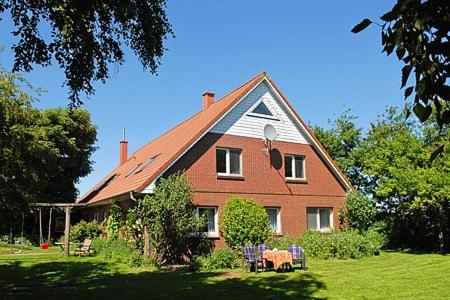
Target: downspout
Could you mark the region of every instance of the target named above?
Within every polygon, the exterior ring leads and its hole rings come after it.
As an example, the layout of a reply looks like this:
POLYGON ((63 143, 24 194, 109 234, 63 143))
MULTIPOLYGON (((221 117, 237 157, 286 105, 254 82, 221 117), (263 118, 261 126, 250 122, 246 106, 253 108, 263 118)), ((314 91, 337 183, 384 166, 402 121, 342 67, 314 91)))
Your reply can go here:
POLYGON ((133 193, 133 191, 130 191, 130 199, 134 201, 135 202, 137 202, 137 200, 138 199, 134 198, 133 193))

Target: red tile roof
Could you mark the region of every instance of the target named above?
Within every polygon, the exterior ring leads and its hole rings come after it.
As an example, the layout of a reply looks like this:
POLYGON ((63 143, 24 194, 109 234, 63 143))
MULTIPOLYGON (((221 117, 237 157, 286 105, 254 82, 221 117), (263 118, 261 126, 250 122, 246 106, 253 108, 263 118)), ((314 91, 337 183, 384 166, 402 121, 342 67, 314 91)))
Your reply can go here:
POLYGON ((211 105, 207 110, 203 110, 144 146, 131 155, 129 159, 123 164, 114 169, 90 190, 80 197, 79 202, 84 202, 93 203, 116 196, 135 191, 139 192, 143 190, 163 172, 198 139, 221 117, 266 76, 265 71, 242 85, 211 105), (147 167, 140 172, 136 173, 133 170, 140 164, 144 164, 154 155, 159 155, 147 167), (102 184, 114 175, 118 176, 107 185, 96 192, 96 191, 102 184))
MULTIPOLYGON (((131 155, 127 161, 113 170, 90 190, 80 197, 79 202, 86 202, 91 204, 114 197, 126 194, 130 192, 140 192, 144 189, 156 179, 166 170, 198 140, 223 116, 249 92, 259 83, 266 78, 275 88, 295 114, 302 124, 307 128, 308 132, 313 138, 316 143, 318 141, 311 132, 295 111, 287 100, 276 87, 264 71, 253 78, 214 103, 206 110, 201 111, 159 137, 144 146, 131 155), (141 171, 137 172, 150 158, 153 158, 152 162, 141 171), (110 181, 105 187, 104 183, 107 181, 110 181)), ((325 150, 325 154, 338 173, 343 176, 344 180, 350 186, 347 180, 336 166, 329 155, 325 150)), ((319 141, 318 146, 324 151, 319 141)))

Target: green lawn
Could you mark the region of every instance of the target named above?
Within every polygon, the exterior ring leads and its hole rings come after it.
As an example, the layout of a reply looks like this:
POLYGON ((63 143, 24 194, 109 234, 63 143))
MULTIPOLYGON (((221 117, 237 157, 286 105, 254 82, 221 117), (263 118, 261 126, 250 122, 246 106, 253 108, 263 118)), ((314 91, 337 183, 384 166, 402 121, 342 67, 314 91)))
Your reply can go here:
POLYGON ((309 271, 297 270, 291 273, 283 274, 268 272, 258 274, 232 271, 191 273, 183 271, 159 271, 142 268, 138 269, 92 257, 74 257, 66 258, 58 254, 56 248, 49 253, 42 250, 34 250, 35 254, 26 253, 19 255, 9 254, 3 249, 0 256, 0 299, 57 299, 124 299, 129 300, 137 298, 148 299, 303 299, 450 299, 450 255, 428 254, 413 254, 393 252, 383 252, 381 256, 354 260, 331 260, 325 261, 309 260, 309 271))

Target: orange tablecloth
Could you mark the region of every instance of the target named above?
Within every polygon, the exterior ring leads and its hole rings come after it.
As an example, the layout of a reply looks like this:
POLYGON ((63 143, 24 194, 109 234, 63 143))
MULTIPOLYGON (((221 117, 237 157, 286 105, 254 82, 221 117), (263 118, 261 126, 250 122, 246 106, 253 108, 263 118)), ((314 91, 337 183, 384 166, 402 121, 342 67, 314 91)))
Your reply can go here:
POLYGON ((286 263, 292 265, 292 256, 290 252, 286 251, 279 251, 267 250, 263 252, 263 258, 267 260, 267 261, 271 261, 274 265, 275 270, 276 270, 282 265, 286 263))

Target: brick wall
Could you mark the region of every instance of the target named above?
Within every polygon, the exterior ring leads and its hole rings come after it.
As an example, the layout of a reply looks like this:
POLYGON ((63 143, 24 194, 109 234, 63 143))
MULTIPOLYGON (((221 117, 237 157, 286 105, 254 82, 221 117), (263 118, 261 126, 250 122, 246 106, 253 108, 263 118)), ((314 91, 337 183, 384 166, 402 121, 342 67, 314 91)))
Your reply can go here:
MULTIPOLYGON (((338 226, 337 212, 345 199, 345 190, 310 145, 275 141, 272 145, 271 155, 267 154, 264 140, 245 137, 209 133, 185 154, 165 175, 183 169, 194 188, 194 201, 197 206, 217 206, 220 214, 223 210, 223 205, 230 196, 239 195, 251 198, 268 207, 279 207, 281 215, 281 229, 283 235, 297 236, 307 228, 306 207, 326 207, 333 208, 333 218, 334 226, 338 226), (242 149, 242 178, 230 179, 218 177, 216 173, 216 147, 235 148, 242 149), (284 154, 305 155, 305 166, 307 182, 297 183, 286 182, 284 174, 284 154)), ((223 239, 221 238, 215 241, 218 246, 223 245, 223 239)))

